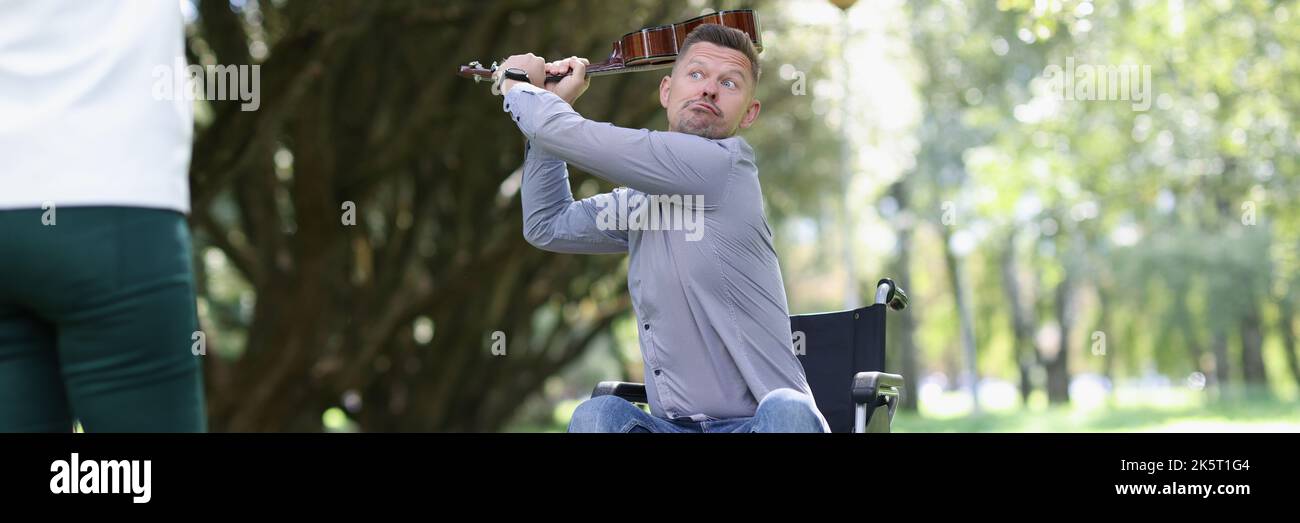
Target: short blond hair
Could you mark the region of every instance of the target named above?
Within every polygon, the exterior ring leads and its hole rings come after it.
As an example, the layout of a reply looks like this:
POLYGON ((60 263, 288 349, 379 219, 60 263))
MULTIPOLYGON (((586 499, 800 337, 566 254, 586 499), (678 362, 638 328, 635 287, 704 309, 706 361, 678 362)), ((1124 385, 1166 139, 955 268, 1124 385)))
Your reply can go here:
POLYGON ((684 56, 692 45, 699 42, 706 42, 741 52, 750 62, 753 82, 757 83, 761 72, 758 57, 758 53, 749 36, 741 30, 716 24, 704 24, 697 27, 688 34, 679 50, 678 57, 684 56))

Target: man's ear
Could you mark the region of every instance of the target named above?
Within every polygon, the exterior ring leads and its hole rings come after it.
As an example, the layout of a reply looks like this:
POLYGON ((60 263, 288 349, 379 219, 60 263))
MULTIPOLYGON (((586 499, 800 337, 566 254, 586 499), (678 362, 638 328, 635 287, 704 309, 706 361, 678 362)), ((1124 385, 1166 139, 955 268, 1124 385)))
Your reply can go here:
POLYGON ((671 75, 663 77, 659 89, 659 94, 661 106, 666 109, 668 108, 670 86, 671 84, 671 75))
POLYGON ((745 129, 751 126, 757 118, 761 109, 761 103, 758 99, 753 99, 750 104, 745 114, 740 121, 739 126, 741 129, 745 129))

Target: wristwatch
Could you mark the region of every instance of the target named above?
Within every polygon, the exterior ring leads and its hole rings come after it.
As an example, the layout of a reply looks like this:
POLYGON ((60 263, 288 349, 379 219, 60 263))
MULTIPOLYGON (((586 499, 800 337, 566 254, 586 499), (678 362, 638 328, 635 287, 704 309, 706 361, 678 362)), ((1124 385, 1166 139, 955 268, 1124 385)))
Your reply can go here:
POLYGON ((492 87, 492 95, 502 95, 501 88, 505 79, 509 79, 529 83, 531 83, 525 71, 518 68, 510 68, 496 75, 492 87))
POLYGON ((531 83, 527 74, 523 69, 515 68, 507 68, 504 74, 504 77, 512 80, 521 81, 527 83, 531 83))

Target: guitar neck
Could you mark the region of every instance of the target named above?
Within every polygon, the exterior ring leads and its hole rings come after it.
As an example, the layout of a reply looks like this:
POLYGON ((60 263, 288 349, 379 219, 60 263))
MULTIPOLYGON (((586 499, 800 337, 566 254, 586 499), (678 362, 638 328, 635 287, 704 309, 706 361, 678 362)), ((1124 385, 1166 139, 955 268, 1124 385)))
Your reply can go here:
MULTIPOLYGON (((587 73, 588 77, 594 77, 667 68, 673 66, 672 62, 630 66, 626 66, 620 63, 612 62, 604 62, 587 66, 587 73)), ((461 66, 458 74, 463 77, 472 78, 476 81, 491 81, 494 73, 492 69, 477 67, 461 66)), ((545 81, 550 82, 558 81, 567 75, 548 75, 545 81)))
MULTIPOLYGON (((667 68, 673 66, 672 62, 660 63, 644 65, 627 66, 620 64, 601 63, 588 66, 587 75, 593 77, 652 70, 667 68)), ((567 75, 561 75, 557 76, 548 76, 546 82, 557 81, 567 75)))

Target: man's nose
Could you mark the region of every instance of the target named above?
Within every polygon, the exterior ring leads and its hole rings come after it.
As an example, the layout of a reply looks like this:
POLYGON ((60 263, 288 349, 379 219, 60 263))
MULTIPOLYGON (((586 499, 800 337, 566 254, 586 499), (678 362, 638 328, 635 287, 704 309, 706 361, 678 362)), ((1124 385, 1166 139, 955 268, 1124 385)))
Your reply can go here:
POLYGON ((712 83, 706 82, 702 89, 700 94, 700 98, 710 100, 708 101, 713 101, 716 97, 718 90, 716 86, 712 83))

